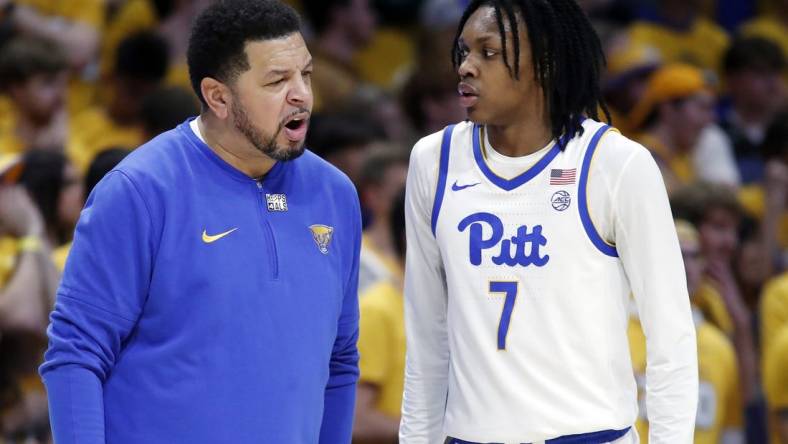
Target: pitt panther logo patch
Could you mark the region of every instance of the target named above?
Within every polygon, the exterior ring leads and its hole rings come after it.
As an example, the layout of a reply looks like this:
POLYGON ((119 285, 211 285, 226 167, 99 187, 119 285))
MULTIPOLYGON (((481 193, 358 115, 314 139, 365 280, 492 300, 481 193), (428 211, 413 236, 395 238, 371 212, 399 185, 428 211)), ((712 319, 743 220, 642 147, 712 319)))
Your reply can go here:
POLYGON ((311 230, 313 238, 315 241, 321 253, 328 254, 328 247, 331 241, 334 228, 329 226, 318 224, 310 225, 309 229, 311 230))

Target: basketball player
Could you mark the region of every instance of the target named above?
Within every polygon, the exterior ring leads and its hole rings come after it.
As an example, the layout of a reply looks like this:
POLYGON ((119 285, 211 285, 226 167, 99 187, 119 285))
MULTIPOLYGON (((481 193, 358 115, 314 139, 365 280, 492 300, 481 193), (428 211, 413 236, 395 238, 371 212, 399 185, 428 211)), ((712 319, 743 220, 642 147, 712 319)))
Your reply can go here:
POLYGON ((477 0, 470 3, 460 21, 453 60, 460 78, 458 89, 470 119, 420 140, 412 152, 407 188, 407 254, 405 296, 407 359, 400 442, 404 444, 465 443, 636 443, 637 392, 627 344, 628 298, 634 294, 647 341, 647 399, 651 443, 684 444, 692 441, 698 389, 696 343, 680 249, 660 171, 648 151, 599 121, 599 108, 608 114, 600 99, 599 80, 603 57, 598 37, 574 0, 477 0))

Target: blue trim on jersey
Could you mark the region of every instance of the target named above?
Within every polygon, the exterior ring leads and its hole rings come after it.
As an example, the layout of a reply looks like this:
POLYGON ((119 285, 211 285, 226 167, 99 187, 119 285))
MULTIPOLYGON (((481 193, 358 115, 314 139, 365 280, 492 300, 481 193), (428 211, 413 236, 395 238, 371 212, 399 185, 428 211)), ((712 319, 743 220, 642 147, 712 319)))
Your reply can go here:
POLYGON ((500 188, 510 191, 526 183, 543 171, 561 151, 561 146, 565 146, 571 138, 568 134, 563 136, 560 140, 560 142, 555 144, 539 161, 530 168, 521 174, 511 179, 505 179, 495 174, 489 167, 484 159, 481 149, 479 135, 480 125, 474 123, 473 132, 473 150, 476 163, 487 179, 500 188))
POLYGON ((438 182, 433 207, 431 219, 431 229, 434 236, 436 235, 437 221, 445 191, 448 169, 451 138, 455 125, 449 125, 444 130, 441 147, 440 158, 438 182))
POLYGON ((553 439, 547 440, 546 439, 545 444, 596 444, 609 443, 622 437, 628 433, 631 427, 620 430, 607 430, 583 434, 572 435, 568 435, 553 439))
MULTIPOLYGON (((567 435, 552 439, 546 440, 544 444, 600 444, 609 443, 622 437, 628 433, 631 427, 620 430, 605 430, 583 434, 567 435)), ((479 443, 452 438, 448 444, 482 444, 484 443, 479 443)), ((490 444, 496 444, 494 443, 487 443, 490 444)))
POLYGON ((598 144, 601 138, 611 127, 607 125, 603 125, 594 135, 585 154, 582 165, 578 188, 578 206, 581 220, 586 233, 596 248, 604 254, 611 257, 618 257, 617 249, 613 246, 605 242, 599 234, 593 224, 588 210, 587 197, 587 184, 590 164, 598 144))

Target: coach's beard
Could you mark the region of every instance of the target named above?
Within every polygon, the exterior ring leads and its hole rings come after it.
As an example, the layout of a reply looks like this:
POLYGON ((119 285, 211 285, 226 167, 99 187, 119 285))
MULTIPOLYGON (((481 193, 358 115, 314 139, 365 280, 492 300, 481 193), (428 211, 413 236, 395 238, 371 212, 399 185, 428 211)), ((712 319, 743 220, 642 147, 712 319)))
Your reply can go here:
MULTIPOLYGON (((272 159, 278 161, 288 161, 296 159, 304 153, 305 149, 304 141, 296 142, 295 145, 289 144, 283 148, 277 145, 276 140, 284 127, 284 123, 280 122, 273 136, 267 137, 250 121, 246 112, 241 105, 239 101, 234 101, 237 105, 231 107, 234 122, 236 127, 256 149, 272 159)), ((307 110, 299 110, 299 112, 303 112, 307 110)))

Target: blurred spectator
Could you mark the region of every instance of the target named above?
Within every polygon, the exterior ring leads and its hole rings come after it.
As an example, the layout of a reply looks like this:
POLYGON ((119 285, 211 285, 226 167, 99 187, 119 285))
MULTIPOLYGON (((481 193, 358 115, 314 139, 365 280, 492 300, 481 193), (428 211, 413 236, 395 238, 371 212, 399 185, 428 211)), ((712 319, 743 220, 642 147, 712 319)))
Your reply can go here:
POLYGON ((694 302, 709 320, 731 337, 736 351, 740 373, 742 399, 747 409, 747 434, 749 442, 763 442, 756 439, 765 439, 765 419, 761 410, 762 406, 758 377, 752 310, 745 303, 734 269, 734 262, 739 246, 738 242, 742 211, 733 191, 728 188, 705 183, 699 183, 680 189, 671 197, 671 204, 675 217, 687 220, 697 227, 702 251, 705 261, 704 279, 694 302))
POLYGON ((787 271, 769 281, 764 287, 761 299, 760 311, 761 319, 761 348, 762 356, 765 360, 780 330, 788 325, 788 271, 787 271))
POLYGON ((415 71, 406 84, 401 97, 404 110, 415 130, 420 134, 431 134, 440 130, 450 124, 466 120, 466 110, 460 106, 459 97, 457 90, 458 78, 451 70, 445 69, 441 71, 427 69, 420 69, 415 71))
POLYGON ((407 174, 408 158, 395 147, 382 147, 369 154, 362 167, 359 188, 359 194, 362 206, 368 212, 368 222, 363 232, 359 276, 359 293, 361 294, 370 286, 382 280, 397 281, 402 279, 403 269, 401 268, 396 248, 396 239, 393 238, 390 223, 392 208, 397 193, 404 187, 407 174))
POLYGON ((18 37, 7 43, 0 52, 0 87, 5 95, 10 98, 12 109, 0 119, 0 153, 16 153, 36 148, 61 150, 67 142, 68 134, 68 119, 66 106, 67 68, 66 56, 59 45, 50 40, 34 37, 18 37))
MULTIPOLYGON (((696 418, 695 443, 707 443, 744 444, 744 440, 742 415, 743 409, 739 384, 739 372, 735 351, 728 337, 714 325, 707 321, 695 302, 703 275, 704 262, 698 233, 689 221, 677 220, 676 227, 686 273, 688 291, 693 305, 693 316, 697 333, 699 384, 698 412, 696 418)), ((636 380, 638 384, 638 399, 640 408, 636 427, 643 443, 647 443, 648 425, 645 405, 646 356, 645 337, 635 314, 629 323, 628 334, 636 380)))
POLYGON ((77 140, 68 153, 78 170, 84 172, 95 155, 106 148, 114 146, 138 146, 144 142, 141 111, 143 98, 160 84, 166 73, 168 64, 168 51, 166 42, 159 36, 150 32, 142 32, 126 38, 118 48, 113 76, 111 80, 111 94, 106 107, 93 107, 85 110, 75 116, 73 126, 77 140))
POLYGON ((309 132, 307 134, 306 146, 315 153, 338 168, 348 176, 358 188, 360 182, 361 170, 367 152, 373 143, 384 139, 383 131, 373 123, 368 116, 361 113, 336 113, 314 114, 311 119, 309 132))
POLYGON ((93 60, 97 52, 99 40, 99 30, 103 27, 104 13, 104 0, 72 0, 67 2, 47 0, 0 0, 0 19, 10 21, 15 29, 22 34, 41 37, 56 41, 64 47, 66 56, 70 66, 77 70, 82 69, 93 60))
POLYGON ((314 97, 314 111, 320 111, 338 105, 361 86, 360 76, 353 64, 354 58, 361 49, 370 43, 376 31, 376 20, 368 0, 326 0, 304 2, 305 15, 311 24, 315 34, 310 46, 315 68, 312 78, 312 86, 314 97))
POLYGON ((45 227, 43 219, 24 188, 14 185, 5 185, 0 188, 0 295, 0 339, 8 331, 20 331, 39 335, 43 337, 47 321, 46 317, 54 297, 54 288, 58 276, 51 274, 53 270, 49 254, 50 249, 45 236, 45 227))
POLYGON ((191 86, 185 61, 187 41, 191 24, 196 15, 214 0, 126 0, 120 6, 118 10, 109 20, 102 40, 101 57, 101 78, 111 78, 114 67, 114 56, 120 43, 131 35, 144 31, 154 31, 168 43, 169 67, 166 77, 167 85, 180 86, 191 91, 191 86))
POLYGON ((772 432, 772 443, 788 443, 788 325, 787 323, 775 337, 772 349, 764 352, 765 357, 764 374, 764 386, 769 406, 772 432))
POLYGON ((780 48, 770 41, 760 38, 744 38, 735 40, 724 56, 724 71, 730 103, 729 107, 724 110, 721 123, 733 144, 736 161, 743 183, 761 182, 764 178, 764 160, 759 148, 765 137, 767 128, 785 102, 784 88, 782 74, 785 67, 785 59, 780 48))
MULTIPOLYGON (((403 295, 402 282, 383 280, 360 295, 360 330, 358 344, 360 355, 360 376, 356 399, 356 414, 353 433, 353 442, 359 444, 379 444, 397 442, 404 381, 405 363, 405 340, 403 295)), ((404 269, 405 253, 405 190, 399 190, 391 204, 390 218, 387 222, 390 227, 399 267, 404 269)))
POLYGON ((146 96, 142 103, 141 113, 145 135, 144 139, 150 139, 165 131, 169 130, 184 122, 187 118, 198 115, 200 111, 198 101, 192 91, 177 86, 159 87, 146 96))
POLYGON ((643 95, 631 113, 631 121, 632 129, 641 133, 635 138, 652 152, 662 172, 669 193, 680 185, 692 183, 698 175, 692 161, 693 150, 699 140, 703 130, 711 124, 713 119, 714 96, 701 71, 688 65, 680 64, 671 64, 660 68, 650 77, 643 95))
POLYGON ((630 29, 630 36, 635 43, 643 44, 657 48, 666 63, 677 62, 688 63, 703 68, 719 72, 720 63, 722 55, 729 43, 729 38, 724 30, 715 23, 700 15, 699 0, 663 0, 655 2, 656 10, 643 20, 634 23, 630 29))
POLYGON ((661 58, 658 51, 652 47, 632 42, 628 37, 622 37, 612 41, 607 50, 608 64, 603 83, 603 90, 606 101, 610 109, 614 125, 624 134, 630 137, 634 136, 628 117, 630 113, 643 96, 647 86, 648 80, 652 74, 661 64, 661 58))
POLYGON ((27 153, 24 158, 25 168, 19 181, 26 189, 36 204, 44 222, 44 233, 49 244, 54 248, 58 247, 71 241, 74 229, 84 202, 84 191, 82 182, 75 169, 62 153, 33 150, 27 153))
POLYGON ((742 25, 740 29, 740 34, 749 37, 760 37, 768 39, 779 45, 783 52, 784 57, 788 57, 788 0, 777 0, 770 3, 774 6, 775 10, 772 14, 764 14, 742 25))
MULTIPOLYGON (((90 165, 84 178, 83 193, 83 199, 80 203, 80 209, 83 204, 85 199, 89 196, 95 186, 103 177, 107 173, 115 167, 130 151, 129 149, 119 148, 111 148, 97 154, 90 165)), ((66 261, 72 245, 71 241, 61 245, 52 252, 52 260, 58 272, 62 273, 65 267, 66 261)))

